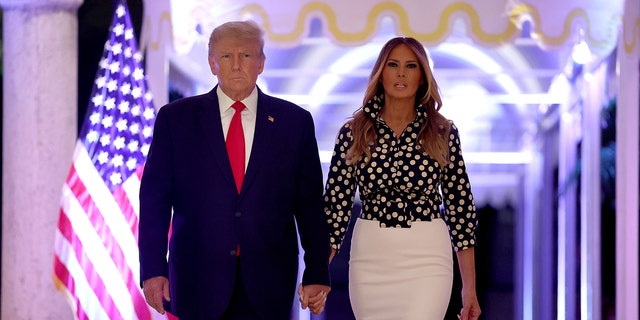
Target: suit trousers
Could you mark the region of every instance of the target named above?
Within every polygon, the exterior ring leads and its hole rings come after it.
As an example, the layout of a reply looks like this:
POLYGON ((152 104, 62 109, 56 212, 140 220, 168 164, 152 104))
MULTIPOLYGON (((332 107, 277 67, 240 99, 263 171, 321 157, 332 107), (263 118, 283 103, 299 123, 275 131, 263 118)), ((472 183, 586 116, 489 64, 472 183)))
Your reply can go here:
POLYGON ((247 295, 241 273, 240 266, 240 260, 237 258, 236 267, 236 274, 234 290, 228 306, 220 320, 256 320, 260 319, 253 309, 247 295))

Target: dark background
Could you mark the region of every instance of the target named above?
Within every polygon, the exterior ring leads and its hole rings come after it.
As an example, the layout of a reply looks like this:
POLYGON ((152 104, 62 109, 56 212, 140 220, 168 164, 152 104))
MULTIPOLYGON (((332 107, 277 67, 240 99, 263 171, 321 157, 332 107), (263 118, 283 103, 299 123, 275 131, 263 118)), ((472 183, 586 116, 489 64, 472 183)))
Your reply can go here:
MULTIPOLYGON (((85 0, 78 10, 78 133, 83 124, 92 88, 98 68, 98 63, 102 56, 105 43, 107 39, 110 25, 113 17, 116 1, 112 0, 85 0)), ((126 0, 134 28, 136 39, 140 40, 140 35, 143 16, 143 0, 126 0)))

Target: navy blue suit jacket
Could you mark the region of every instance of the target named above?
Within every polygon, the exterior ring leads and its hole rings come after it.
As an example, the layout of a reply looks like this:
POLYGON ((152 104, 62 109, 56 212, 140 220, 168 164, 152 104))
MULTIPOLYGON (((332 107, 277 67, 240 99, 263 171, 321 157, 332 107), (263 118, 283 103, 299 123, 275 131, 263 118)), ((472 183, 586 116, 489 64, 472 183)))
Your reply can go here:
POLYGON ((249 299, 255 311, 265 319, 288 319, 297 286, 298 256, 298 229, 305 256, 304 284, 329 284, 328 257, 330 251, 322 200, 323 182, 313 121, 309 112, 290 102, 266 95, 259 90, 254 140, 241 192, 237 193, 224 141, 217 94, 215 88, 208 93, 175 101, 160 108, 156 119, 153 139, 141 181, 139 239, 141 281, 156 276, 164 276, 170 279, 171 301, 168 310, 184 320, 197 319, 216 319, 223 313, 232 295, 238 258, 249 299), (167 262, 167 236, 171 223, 172 229, 167 262), (239 243, 242 254, 236 259, 234 251, 239 243))

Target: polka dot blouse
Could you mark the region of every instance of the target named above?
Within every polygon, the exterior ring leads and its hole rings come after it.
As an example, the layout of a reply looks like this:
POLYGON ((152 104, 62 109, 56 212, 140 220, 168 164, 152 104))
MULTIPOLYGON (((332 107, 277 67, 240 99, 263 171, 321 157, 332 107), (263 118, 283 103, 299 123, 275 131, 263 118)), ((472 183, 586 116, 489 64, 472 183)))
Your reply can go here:
POLYGON ((467 173, 462 155, 457 127, 452 122, 449 135, 450 163, 443 169, 436 161, 419 150, 418 139, 419 128, 426 120, 426 111, 419 105, 416 118, 396 140, 392 130, 378 114, 383 104, 382 97, 377 97, 363 107, 363 111, 374 119, 377 132, 377 142, 371 149, 371 158, 369 162, 362 160, 355 165, 348 165, 345 160, 353 140, 349 121, 342 126, 337 137, 325 188, 325 212, 329 223, 331 246, 338 250, 348 227, 357 186, 362 204, 360 218, 378 221, 381 227, 392 228, 410 228, 413 221, 429 221, 436 218, 443 218, 448 226, 453 248, 458 251, 475 245, 475 231, 477 224, 476 210, 467 173), (442 215, 440 209, 444 197, 445 206, 442 215))

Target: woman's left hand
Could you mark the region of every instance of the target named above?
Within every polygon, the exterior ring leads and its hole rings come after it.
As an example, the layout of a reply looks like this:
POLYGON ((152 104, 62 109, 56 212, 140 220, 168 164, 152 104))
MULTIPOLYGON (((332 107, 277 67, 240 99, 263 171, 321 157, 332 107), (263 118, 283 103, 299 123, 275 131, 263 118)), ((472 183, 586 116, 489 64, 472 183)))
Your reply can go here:
POLYGON ((475 291, 467 292, 463 290, 462 297, 462 301, 463 307, 458 318, 461 320, 478 320, 481 312, 478 300, 475 291))

